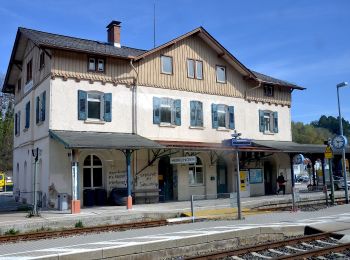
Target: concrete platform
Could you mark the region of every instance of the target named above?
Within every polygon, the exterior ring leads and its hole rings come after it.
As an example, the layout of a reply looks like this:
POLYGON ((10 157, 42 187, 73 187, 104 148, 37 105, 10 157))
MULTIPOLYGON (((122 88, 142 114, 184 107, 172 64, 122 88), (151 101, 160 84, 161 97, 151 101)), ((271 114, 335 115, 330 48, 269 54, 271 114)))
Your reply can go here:
POLYGON ((265 242, 297 235, 302 235, 306 226, 320 227, 324 230, 342 232, 340 229, 350 230, 350 205, 342 205, 313 212, 278 212, 254 216, 247 216, 244 220, 220 221, 214 221, 175 225, 137 230, 132 230, 121 232, 110 232, 36 241, 32 241, 0 245, 0 259, 101 259, 105 258, 122 259, 160 259, 169 258, 181 255, 188 256, 195 254, 207 252, 215 249, 234 248, 251 245, 257 242, 265 242))
MULTIPOLYGON (((0 213, 0 234, 4 233, 10 229, 14 229, 23 232, 34 231, 42 229, 73 228, 78 221, 82 221, 84 226, 90 226, 127 223, 141 221, 174 218, 179 217, 182 213, 191 211, 189 200, 180 202, 175 202, 151 204, 134 205, 131 210, 127 210, 125 206, 113 206, 86 208, 82 208, 81 213, 73 215, 68 211, 44 210, 40 212, 40 217, 27 218, 28 212, 19 212, 13 211, 0 213)), ((273 205, 289 202, 291 202, 291 194, 279 195, 242 198, 242 208, 244 208, 243 215, 247 216, 254 213, 253 209, 264 206, 269 207, 273 205)), ((225 213, 230 206, 231 208, 229 199, 220 199, 216 200, 206 200, 195 203, 195 216, 203 216, 211 211, 218 215, 225 213)), ((321 192, 315 193, 300 194, 301 200, 312 199, 323 199, 325 195, 321 192)), ((342 197, 344 192, 336 192, 336 197, 342 197)))

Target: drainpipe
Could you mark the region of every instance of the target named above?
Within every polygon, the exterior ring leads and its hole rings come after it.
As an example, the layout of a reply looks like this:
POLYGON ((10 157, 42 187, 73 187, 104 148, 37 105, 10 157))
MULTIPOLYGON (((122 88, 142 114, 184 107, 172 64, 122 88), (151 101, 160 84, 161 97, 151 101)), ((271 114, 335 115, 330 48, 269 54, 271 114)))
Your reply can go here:
POLYGON ((136 76, 133 83, 132 90, 132 132, 133 134, 137 134, 137 89, 138 77, 138 73, 134 65, 133 64, 133 60, 130 60, 130 64, 132 68, 135 71, 136 75, 136 76))

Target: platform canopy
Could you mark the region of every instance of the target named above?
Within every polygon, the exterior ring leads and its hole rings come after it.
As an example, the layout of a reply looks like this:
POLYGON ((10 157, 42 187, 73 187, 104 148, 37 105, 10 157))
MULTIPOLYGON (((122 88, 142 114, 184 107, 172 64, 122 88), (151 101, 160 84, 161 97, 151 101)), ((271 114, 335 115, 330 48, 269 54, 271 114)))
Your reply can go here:
MULTIPOLYGON (((317 154, 321 154, 325 153, 326 145, 310 144, 301 144, 290 141, 282 141, 262 140, 253 140, 253 144, 256 146, 260 146, 267 147, 278 150, 282 152, 291 153, 304 153, 317 154)), ((348 146, 346 149, 346 153, 350 153, 350 149, 348 146)), ((340 151, 335 151, 334 150, 335 154, 339 154, 342 152, 340 151)))
POLYGON ((143 137, 139 135, 128 133, 95 132, 87 131, 76 131, 54 130, 49 130, 50 137, 56 140, 64 145, 66 149, 144 149, 160 149, 165 147, 162 145, 149 139, 143 137))

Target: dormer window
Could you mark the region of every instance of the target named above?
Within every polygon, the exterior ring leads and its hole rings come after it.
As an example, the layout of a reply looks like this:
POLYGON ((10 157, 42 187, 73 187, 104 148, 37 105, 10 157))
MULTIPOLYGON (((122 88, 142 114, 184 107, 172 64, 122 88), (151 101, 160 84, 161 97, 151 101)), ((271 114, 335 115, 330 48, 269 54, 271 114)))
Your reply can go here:
POLYGON ((264 88, 264 95, 269 97, 273 97, 274 95, 274 86, 270 85, 265 85, 264 88))
POLYGON ((105 59, 103 58, 89 57, 88 60, 88 71, 93 72, 105 72, 105 59))

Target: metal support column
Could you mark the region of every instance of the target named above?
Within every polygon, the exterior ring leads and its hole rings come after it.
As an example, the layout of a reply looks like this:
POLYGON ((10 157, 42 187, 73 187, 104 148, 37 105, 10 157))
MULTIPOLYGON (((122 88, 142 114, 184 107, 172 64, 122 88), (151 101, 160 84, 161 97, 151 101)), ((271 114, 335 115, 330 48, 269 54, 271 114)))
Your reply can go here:
POLYGON ((326 181, 325 170, 325 160, 323 159, 321 159, 322 168, 323 184, 323 191, 325 194, 326 204, 328 207, 328 194, 326 181))
POLYGON ((290 160, 291 173, 292 189, 292 211, 296 211, 295 200, 295 178, 294 174, 293 159, 293 154, 289 154, 290 160))
POLYGON ((237 178, 237 199, 238 215, 238 219, 241 220, 242 218, 241 204, 240 193, 241 182, 240 177, 239 157, 238 147, 236 147, 236 153, 235 151, 236 156, 236 160, 237 178))
POLYGON ((80 213, 81 207, 79 197, 79 177, 78 150, 74 149, 71 152, 71 168, 72 184, 72 188, 71 186, 72 191, 71 210, 71 214, 76 214, 80 213))
POLYGON ((127 209, 132 209, 132 204, 131 187, 131 165, 130 167, 131 161, 131 151, 130 149, 126 149, 125 151, 126 163, 127 181, 127 189, 128 193, 127 202, 127 209))
POLYGON ((330 175, 331 191, 331 202, 333 206, 335 203, 334 188, 333 173, 333 163, 332 161, 334 160, 330 159, 328 160, 329 162, 329 171, 330 175))
POLYGON ((32 150, 32 154, 34 158, 34 177, 33 179, 34 183, 33 188, 34 192, 33 201, 34 199, 33 206, 32 214, 33 216, 37 216, 39 215, 38 211, 37 198, 37 174, 38 164, 39 148, 35 148, 37 149, 32 150))

